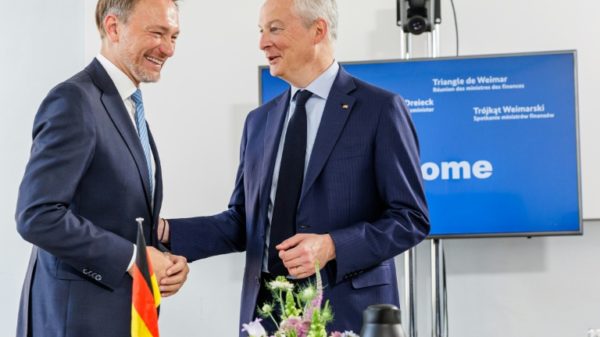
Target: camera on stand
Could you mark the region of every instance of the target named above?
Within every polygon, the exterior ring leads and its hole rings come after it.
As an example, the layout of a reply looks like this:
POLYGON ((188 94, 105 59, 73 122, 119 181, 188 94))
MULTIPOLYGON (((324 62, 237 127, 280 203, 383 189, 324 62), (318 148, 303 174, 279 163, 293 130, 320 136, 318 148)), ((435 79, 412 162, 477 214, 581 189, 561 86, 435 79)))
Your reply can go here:
POLYGON ((403 28, 403 32, 416 35, 419 35, 425 32, 432 32, 435 24, 441 23, 440 0, 397 0, 397 25, 403 28))

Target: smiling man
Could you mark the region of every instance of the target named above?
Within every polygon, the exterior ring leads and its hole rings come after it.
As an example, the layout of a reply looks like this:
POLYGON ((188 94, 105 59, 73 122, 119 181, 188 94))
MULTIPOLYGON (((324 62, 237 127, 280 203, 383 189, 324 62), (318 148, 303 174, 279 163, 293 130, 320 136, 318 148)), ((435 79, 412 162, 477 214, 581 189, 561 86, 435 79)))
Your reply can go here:
POLYGON ((331 329, 360 331, 363 310, 369 305, 380 303, 399 304, 394 257, 419 243, 429 232, 429 222, 420 169, 417 139, 407 108, 399 96, 368 84, 348 74, 334 59, 334 45, 337 35, 337 9, 335 0, 267 0, 261 8, 259 23, 260 35, 259 47, 264 52, 272 75, 284 79, 291 86, 284 93, 249 113, 242 136, 240 160, 235 188, 227 211, 214 216, 160 221, 158 233, 163 233, 161 226, 169 226, 161 240, 170 242, 173 251, 192 260, 238 250, 246 250, 246 264, 242 294, 240 323, 251 322, 258 306, 273 299, 264 283, 284 274, 298 284, 313 276, 318 261, 325 288, 324 297, 331 302, 335 315, 331 329))
POLYGON ((96 10, 96 21, 102 40, 101 52, 84 70, 52 89, 41 105, 34 122, 31 154, 19 192, 16 218, 18 232, 34 246, 23 289, 17 333, 18 337, 54 336, 125 337, 131 334, 131 301, 133 264, 136 250, 137 218, 142 217, 149 256, 165 297, 178 291, 186 279, 189 270, 185 258, 157 251, 158 241, 154 233, 162 201, 162 180, 158 153, 145 118, 140 83, 158 81, 165 62, 173 55, 179 30, 177 6, 175 0, 99 0, 96 10))

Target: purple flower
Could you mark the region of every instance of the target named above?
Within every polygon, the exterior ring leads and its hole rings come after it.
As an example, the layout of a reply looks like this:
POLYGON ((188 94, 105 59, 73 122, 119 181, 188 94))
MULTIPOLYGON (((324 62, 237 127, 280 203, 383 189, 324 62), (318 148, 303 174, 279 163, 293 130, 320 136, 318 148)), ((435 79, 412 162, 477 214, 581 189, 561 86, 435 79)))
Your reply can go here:
POLYGON ((304 321, 299 317, 292 317, 294 316, 288 318, 281 323, 280 331, 284 331, 284 332, 292 330, 296 332, 297 337, 306 337, 310 326, 310 321, 304 321))
POLYGON ((312 319, 313 313, 315 309, 320 309, 322 303, 323 297, 323 291, 322 280, 317 262, 315 275, 316 277, 316 295, 312 300, 306 307, 304 311, 304 317, 303 315, 304 320, 311 321, 312 319))

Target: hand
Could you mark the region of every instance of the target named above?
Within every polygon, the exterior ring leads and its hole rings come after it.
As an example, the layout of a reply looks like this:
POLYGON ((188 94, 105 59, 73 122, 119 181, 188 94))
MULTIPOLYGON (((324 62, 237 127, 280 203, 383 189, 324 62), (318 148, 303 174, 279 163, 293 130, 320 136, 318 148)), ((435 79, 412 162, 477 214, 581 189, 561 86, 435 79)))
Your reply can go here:
POLYGON ((169 256, 153 247, 147 247, 148 256, 149 256, 152 267, 157 279, 157 282, 160 284, 163 278, 168 277, 167 269, 173 265, 173 263, 169 256))
POLYGON ((296 234, 275 247, 279 251, 279 255, 290 275, 297 278, 305 278, 315 274, 315 265, 317 260, 321 269, 330 261, 335 259, 335 246, 329 234, 296 234))
POLYGON ((187 276, 189 272, 189 267, 186 258, 182 256, 174 255, 167 253, 167 255, 174 264, 166 270, 167 276, 160 281, 160 289, 162 297, 167 297, 177 293, 187 279, 187 276))
POLYGON ((157 229, 157 236, 160 242, 165 244, 170 242, 169 241, 169 224, 167 220, 163 218, 159 218, 157 229))

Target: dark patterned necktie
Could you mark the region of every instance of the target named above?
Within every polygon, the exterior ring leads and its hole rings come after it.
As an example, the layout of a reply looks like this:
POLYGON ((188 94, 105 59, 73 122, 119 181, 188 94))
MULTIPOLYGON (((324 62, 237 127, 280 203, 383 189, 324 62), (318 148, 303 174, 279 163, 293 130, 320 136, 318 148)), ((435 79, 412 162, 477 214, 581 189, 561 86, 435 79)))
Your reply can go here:
POLYGON ((307 139, 307 120, 305 104, 312 94, 309 90, 303 90, 296 93, 295 104, 295 109, 288 125, 283 148, 271 225, 268 268, 271 275, 288 275, 287 271, 278 255, 275 246, 292 236, 296 233, 296 212, 303 182, 307 139))

